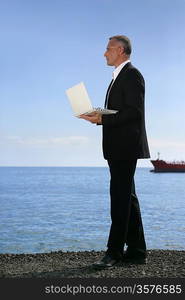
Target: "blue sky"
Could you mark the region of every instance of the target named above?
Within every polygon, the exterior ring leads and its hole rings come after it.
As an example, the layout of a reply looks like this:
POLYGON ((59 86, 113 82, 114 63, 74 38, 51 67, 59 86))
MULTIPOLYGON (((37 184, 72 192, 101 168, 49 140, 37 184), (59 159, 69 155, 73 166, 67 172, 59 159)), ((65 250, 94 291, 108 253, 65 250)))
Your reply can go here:
MULTIPOLYGON (((73 117, 65 92, 66 89, 80 82, 84 81, 94 106, 103 106, 107 87, 111 79, 113 68, 107 66, 103 56, 109 37, 116 34, 124 34, 131 38, 133 48, 132 63, 139 68, 145 78, 146 84, 146 123, 149 144, 152 158, 157 158, 157 152, 161 152, 161 158, 168 160, 185 160, 185 92, 184 88, 185 76, 185 40, 184 36, 185 20, 185 0, 132 0, 128 1, 120 0, 95 0, 91 1, 79 0, 29 0, 0 1, 0 37, 1 41, 0 54, 0 166, 105 166, 106 162, 103 158, 101 146, 101 126, 96 126, 73 117)), ((138 166, 151 166, 150 160, 140 160, 138 166)))

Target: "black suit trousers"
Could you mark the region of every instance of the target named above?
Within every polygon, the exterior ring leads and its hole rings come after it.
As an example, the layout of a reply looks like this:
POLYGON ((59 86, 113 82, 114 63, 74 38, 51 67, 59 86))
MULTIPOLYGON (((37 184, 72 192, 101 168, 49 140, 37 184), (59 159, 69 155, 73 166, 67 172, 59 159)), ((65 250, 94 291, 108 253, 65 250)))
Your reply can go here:
POLYGON ((146 252, 146 245, 145 241, 141 215, 138 199, 135 192, 134 175, 136 168, 137 160, 108 160, 108 163, 110 171, 111 181, 110 179, 111 213, 111 218, 112 222, 109 235, 107 246, 109 250, 114 251, 123 251, 125 244, 131 249, 136 249, 142 252, 146 252))

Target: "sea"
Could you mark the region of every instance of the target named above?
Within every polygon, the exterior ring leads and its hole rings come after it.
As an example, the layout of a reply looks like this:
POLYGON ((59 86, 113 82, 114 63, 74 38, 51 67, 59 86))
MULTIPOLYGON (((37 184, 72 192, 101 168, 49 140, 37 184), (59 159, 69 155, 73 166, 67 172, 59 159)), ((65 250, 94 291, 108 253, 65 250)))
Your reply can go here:
MULTIPOLYGON (((110 221, 109 174, 109 169, 106 167, 0 167, 0 253, 38 253, 56 251, 75 251, 106 250, 106 244, 108 237, 111 220, 110 221)), ((145 233, 146 241, 148 249, 160 249, 185 250, 185 173, 156 173, 150 172, 150 168, 137 168, 135 176, 136 190, 139 199, 145 233)))

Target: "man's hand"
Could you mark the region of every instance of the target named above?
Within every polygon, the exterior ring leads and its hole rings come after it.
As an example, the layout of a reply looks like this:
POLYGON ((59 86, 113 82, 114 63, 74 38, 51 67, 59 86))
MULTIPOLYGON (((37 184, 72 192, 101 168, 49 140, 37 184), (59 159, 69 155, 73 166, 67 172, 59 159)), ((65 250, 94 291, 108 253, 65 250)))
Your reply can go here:
POLYGON ((83 114, 78 117, 88 121, 92 123, 98 124, 102 124, 102 115, 96 112, 92 112, 94 113, 87 115, 83 114))

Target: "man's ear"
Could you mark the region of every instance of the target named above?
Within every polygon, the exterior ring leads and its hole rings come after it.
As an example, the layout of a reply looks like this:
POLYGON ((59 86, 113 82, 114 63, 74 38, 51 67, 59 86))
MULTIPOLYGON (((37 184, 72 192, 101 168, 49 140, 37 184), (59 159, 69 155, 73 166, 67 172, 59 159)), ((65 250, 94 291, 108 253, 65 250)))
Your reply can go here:
POLYGON ((125 51, 124 47, 120 46, 119 49, 119 54, 122 55, 126 52, 125 51))
POLYGON ((121 47, 121 54, 125 54, 125 48, 123 47, 121 47))

